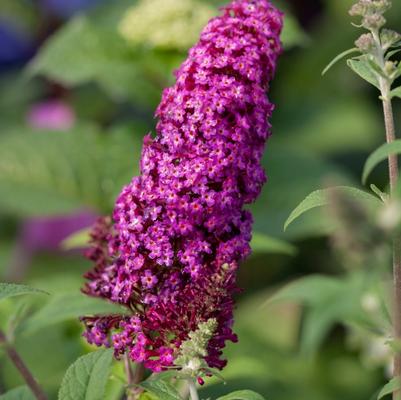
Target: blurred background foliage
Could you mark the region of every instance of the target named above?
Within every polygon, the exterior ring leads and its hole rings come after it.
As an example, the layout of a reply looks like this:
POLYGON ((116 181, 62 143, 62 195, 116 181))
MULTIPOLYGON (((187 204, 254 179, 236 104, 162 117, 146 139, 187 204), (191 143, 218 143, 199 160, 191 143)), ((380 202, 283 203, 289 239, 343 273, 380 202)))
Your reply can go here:
MULTIPOLYGON (((142 137, 155 127, 153 112, 160 99, 162 89, 173 82, 173 74, 206 21, 223 2, 210 0, 0 0, 0 280, 28 283, 51 293, 49 298, 40 296, 29 307, 26 299, 8 300, 0 305, 0 325, 9 327, 24 319, 15 331, 16 346, 49 393, 55 394, 67 366, 90 348, 80 338, 81 328, 75 317, 84 309, 93 310, 100 306, 79 295, 83 272, 90 267, 78 251, 62 250, 61 242, 71 234, 89 226, 98 215, 110 212, 119 189, 137 173, 142 137)), ((354 329, 352 336, 339 322, 346 318, 356 320, 370 304, 368 295, 380 291, 375 284, 375 273, 366 283, 366 274, 356 272, 342 277, 343 268, 329 240, 332 227, 329 213, 316 209, 299 219, 284 232, 283 224, 294 207, 311 191, 333 184, 358 184, 364 158, 384 140, 380 109, 376 93, 343 66, 337 66, 323 79, 320 73, 334 55, 352 46, 357 34, 350 24, 346 13, 353 0, 279 0, 278 5, 287 12, 283 39, 285 50, 269 95, 276 105, 273 121, 274 134, 268 143, 264 163, 270 180, 253 209, 255 221, 254 254, 241 268, 240 284, 245 290, 238 300, 236 327, 241 341, 227 348, 229 365, 223 374, 228 382, 226 386, 211 379, 201 394, 214 397, 235 389, 251 388, 275 400, 369 400, 385 380, 389 357, 380 334, 361 341, 354 329), (320 274, 296 296, 283 303, 265 303, 283 284, 309 274, 320 274), (304 331, 310 332, 306 344, 304 331)), ((0 394, 22 383, 0 350, 0 394)), ((390 26, 396 27, 401 17, 401 0, 395 0, 390 16, 390 26)), ((121 392, 121 383, 116 379, 109 383, 107 399, 117 399, 121 392)), ((383 189, 387 178, 384 164, 370 179, 383 189)))

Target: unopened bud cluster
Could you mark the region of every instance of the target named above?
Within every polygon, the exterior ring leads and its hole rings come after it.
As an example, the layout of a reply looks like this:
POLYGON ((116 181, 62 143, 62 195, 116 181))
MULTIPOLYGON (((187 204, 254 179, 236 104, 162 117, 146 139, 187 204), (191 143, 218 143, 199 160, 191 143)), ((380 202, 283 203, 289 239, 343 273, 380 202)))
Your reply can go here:
POLYGON ((350 8, 350 15, 363 18, 359 26, 366 29, 371 32, 362 34, 355 42, 356 47, 362 54, 367 56, 372 69, 372 73, 380 80, 380 77, 391 83, 400 75, 399 64, 390 60, 391 54, 387 52, 401 43, 401 35, 395 31, 383 28, 386 23, 386 19, 384 18, 383 14, 390 9, 392 4, 390 0, 360 0, 350 8))

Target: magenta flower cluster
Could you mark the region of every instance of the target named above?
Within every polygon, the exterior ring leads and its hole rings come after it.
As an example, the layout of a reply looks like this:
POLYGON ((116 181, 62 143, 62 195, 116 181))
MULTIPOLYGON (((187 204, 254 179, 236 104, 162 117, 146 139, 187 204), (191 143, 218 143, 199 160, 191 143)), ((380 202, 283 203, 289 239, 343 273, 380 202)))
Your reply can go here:
POLYGON ((239 262, 250 254, 252 215, 244 207, 256 199, 266 179, 260 162, 270 130, 269 120, 273 107, 265 95, 275 71, 277 58, 281 51, 279 36, 282 26, 282 15, 266 0, 235 0, 224 9, 222 16, 212 19, 201 34, 200 42, 190 50, 188 58, 176 73, 177 83, 165 90, 156 115, 159 119, 156 138, 145 136, 141 161, 141 175, 124 188, 116 203, 113 224, 105 220, 100 221, 93 234, 94 245, 88 255, 97 265, 87 275, 88 281, 84 291, 89 295, 102 297, 126 306, 132 316, 85 317, 86 337, 91 344, 114 346, 116 357, 127 352, 133 361, 141 362, 155 372, 173 365, 182 344, 200 323, 215 317, 219 325, 209 345, 206 361, 210 367, 223 368, 227 361, 220 359, 226 340, 237 341, 233 330, 233 295, 237 291, 235 277, 239 262))

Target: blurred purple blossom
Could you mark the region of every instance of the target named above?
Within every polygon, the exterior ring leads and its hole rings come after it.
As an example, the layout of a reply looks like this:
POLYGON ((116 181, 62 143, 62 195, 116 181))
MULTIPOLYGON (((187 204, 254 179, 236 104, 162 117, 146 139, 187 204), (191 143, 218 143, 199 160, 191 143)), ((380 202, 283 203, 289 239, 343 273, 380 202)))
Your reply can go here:
POLYGON ((57 100, 51 100, 38 103, 32 106, 27 115, 27 122, 29 126, 36 129, 51 130, 67 130, 73 127, 75 120, 75 114, 71 107, 65 103, 57 100))

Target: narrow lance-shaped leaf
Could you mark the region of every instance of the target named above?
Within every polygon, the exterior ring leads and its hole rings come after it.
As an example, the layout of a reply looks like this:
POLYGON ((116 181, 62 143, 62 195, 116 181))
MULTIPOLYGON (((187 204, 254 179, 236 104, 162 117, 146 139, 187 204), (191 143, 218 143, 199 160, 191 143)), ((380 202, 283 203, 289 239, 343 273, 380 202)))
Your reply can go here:
POLYGON ((249 390, 239 390, 241 391, 236 391, 227 395, 218 398, 217 400, 265 400, 265 398, 261 395, 253 391, 249 390))
POLYGON ((106 385, 110 372, 113 351, 110 349, 105 350, 100 350, 81 357, 69 367, 63 379, 59 393, 58 400, 103 400, 106 385))
POLYGON ((303 214, 308 211, 312 209, 317 207, 321 207, 329 204, 331 194, 336 193, 336 192, 340 194, 356 200, 360 200, 374 204, 380 204, 380 200, 368 193, 359 189, 351 187, 345 186, 339 186, 326 189, 314 191, 305 198, 292 212, 285 223, 284 230, 288 229, 288 226, 303 214))
POLYGON ((325 68, 322 72, 322 75, 325 75, 335 64, 348 55, 356 52, 360 52, 361 51, 357 48, 353 48, 345 51, 336 56, 325 68))
POLYGON ((29 287, 29 286, 11 283, 0 283, 0 300, 10 297, 29 294, 49 294, 44 291, 37 289, 29 287))
POLYGON ((268 305, 279 302, 289 301, 293 301, 305 303, 309 305, 318 304, 333 294, 339 291, 343 285, 342 281, 337 278, 320 275, 312 275, 295 281, 285 286, 269 299, 265 304, 268 305))
POLYGON ((368 158, 364 166, 362 177, 363 183, 366 183, 368 177, 375 167, 381 162, 387 159, 389 155, 401 154, 401 141, 400 139, 393 142, 384 144, 374 151, 368 158))
POLYGON ((379 400, 381 399, 385 396, 391 394, 400 388, 400 382, 399 378, 392 378, 381 390, 377 398, 379 400))

